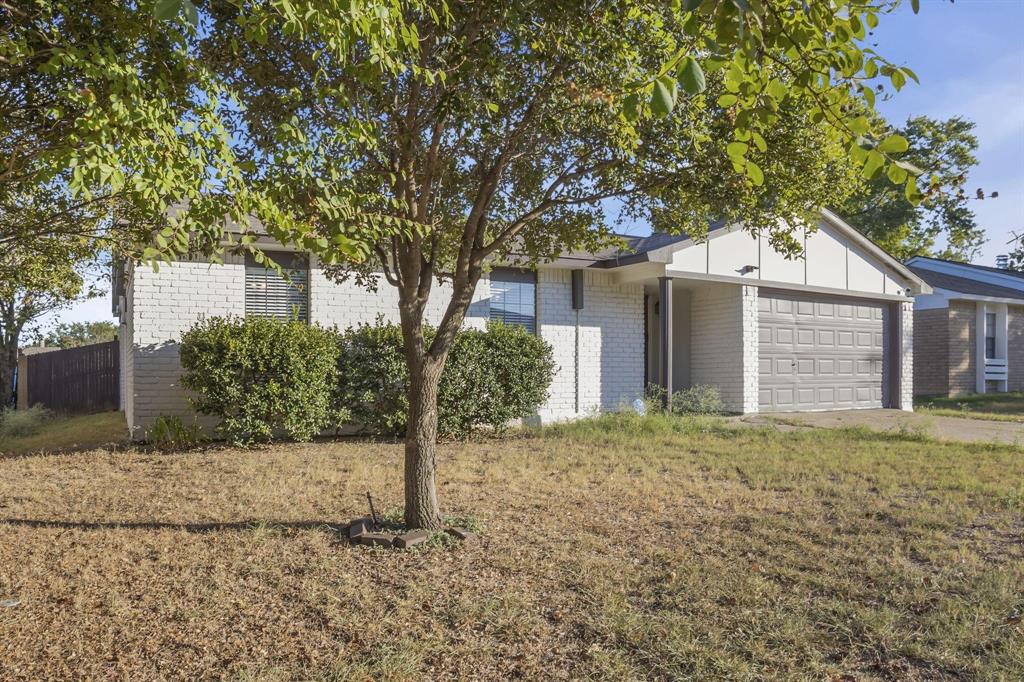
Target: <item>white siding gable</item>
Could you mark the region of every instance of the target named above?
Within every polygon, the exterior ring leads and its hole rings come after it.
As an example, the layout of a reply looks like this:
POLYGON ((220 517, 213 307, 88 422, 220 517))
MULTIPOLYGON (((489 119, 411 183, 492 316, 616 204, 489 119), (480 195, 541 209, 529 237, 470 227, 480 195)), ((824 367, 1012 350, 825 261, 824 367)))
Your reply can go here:
POLYGON ((905 288, 894 277, 890 267, 845 236, 835 227, 823 220, 816 229, 798 236, 804 241, 804 253, 795 258, 787 258, 775 250, 766 236, 754 235, 738 226, 731 226, 712 233, 706 241, 698 243, 691 242, 672 254, 666 273, 673 276, 700 275, 716 278, 741 279, 763 284, 793 288, 806 287, 872 295, 905 296, 905 288))

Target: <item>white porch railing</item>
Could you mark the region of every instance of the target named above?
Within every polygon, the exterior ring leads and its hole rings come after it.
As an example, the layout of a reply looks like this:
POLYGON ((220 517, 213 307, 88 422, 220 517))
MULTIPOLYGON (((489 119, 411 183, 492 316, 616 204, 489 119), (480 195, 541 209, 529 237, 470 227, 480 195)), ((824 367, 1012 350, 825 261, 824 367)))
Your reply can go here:
POLYGON ((1003 358, 985 358, 985 371, 984 376, 986 381, 990 380, 997 381, 1006 381, 1008 378, 1008 366, 1007 359, 1003 358))

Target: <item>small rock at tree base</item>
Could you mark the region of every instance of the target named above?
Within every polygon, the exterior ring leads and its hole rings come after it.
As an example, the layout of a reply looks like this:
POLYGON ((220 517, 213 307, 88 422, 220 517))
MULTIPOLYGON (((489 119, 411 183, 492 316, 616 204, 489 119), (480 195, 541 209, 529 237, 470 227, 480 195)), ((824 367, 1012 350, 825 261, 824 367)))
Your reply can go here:
POLYGON ((389 547, 392 546, 393 536, 387 534, 377 533, 363 533, 359 538, 359 542, 364 545, 373 546, 389 547))
POLYGON ((348 533, 348 537, 353 541, 358 540, 359 537, 371 531, 371 520, 364 517, 353 520, 349 526, 348 533))
POLYGON ((429 539, 430 535, 428 531, 421 529, 417 529, 406 533, 395 538, 394 542, 394 546, 402 549, 411 547, 425 542, 429 539))
POLYGON ((465 542, 474 542, 478 539, 477 535, 461 527, 449 527, 447 530, 448 533, 456 538, 465 542))

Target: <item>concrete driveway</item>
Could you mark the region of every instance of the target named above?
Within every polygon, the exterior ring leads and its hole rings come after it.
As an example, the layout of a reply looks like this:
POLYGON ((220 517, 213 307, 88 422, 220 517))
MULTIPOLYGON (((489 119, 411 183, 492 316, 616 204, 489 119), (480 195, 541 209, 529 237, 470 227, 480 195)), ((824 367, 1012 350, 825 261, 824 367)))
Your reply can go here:
POLYGON ((749 415, 735 418, 739 423, 755 426, 775 425, 784 428, 827 428, 860 426, 882 431, 902 431, 919 432, 941 440, 952 440, 966 442, 995 442, 1024 446, 1024 424, 975 419, 939 416, 888 409, 867 409, 821 412, 801 412, 749 415))

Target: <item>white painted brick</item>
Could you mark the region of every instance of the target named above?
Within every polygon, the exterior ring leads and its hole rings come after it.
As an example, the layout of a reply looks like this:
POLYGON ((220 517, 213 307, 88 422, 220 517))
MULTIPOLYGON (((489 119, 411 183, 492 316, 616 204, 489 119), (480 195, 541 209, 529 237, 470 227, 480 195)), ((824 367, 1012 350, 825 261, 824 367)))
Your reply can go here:
POLYGON ((584 275, 584 308, 578 312, 571 307, 571 276, 568 270, 544 270, 539 273, 538 290, 539 334, 553 347, 556 373, 549 391, 549 399, 540 412, 541 420, 563 420, 600 411, 613 410, 643 394, 643 287, 635 284, 617 286, 606 273, 586 271, 584 275), (579 351, 577 368, 577 328, 579 351))
MULTIPOLYGON (((194 416, 185 390, 178 384, 181 372, 178 346, 182 334, 198 321, 213 316, 244 315, 244 260, 229 257, 223 265, 192 260, 163 265, 158 272, 139 266, 129 274, 124 320, 124 408, 134 437, 141 438, 159 415, 176 415, 190 421, 194 416)), ((606 273, 585 273, 586 309, 579 311, 579 373, 576 369, 576 311, 571 309, 569 272, 544 270, 538 273, 538 327, 540 335, 553 346, 557 370, 548 401, 539 412, 542 419, 562 419, 616 407, 642 394, 643 370, 643 288, 639 285, 615 285, 606 273)), ((358 323, 374 323, 378 317, 397 323, 397 292, 385 281, 372 293, 350 281, 338 284, 328 279, 314 261, 310 273, 310 322, 343 329, 358 323)), ((488 320, 490 287, 486 277, 478 286, 464 324, 482 329, 488 320)), ((450 286, 436 284, 426 317, 434 325, 440 321, 448 301, 450 286)), ((210 420, 200 420, 205 427, 211 425, 210 420)))
POLYGON ((901 346, 901 354, 900 409, 907 411, 913 411, 913 363, 914 333, 913 320, 913 301, 907 301, 899 304, 899 311, 901 315, 901 326, 902 334, 900 342, 901 346))
POLYGON ((700 288, 694 292, 691 302, 691 384, 696 385, 710 385, 718 387, 726 410, 745 413, 756 412, 758 408, 758 325, 757 286, 720 285, 700 288))

